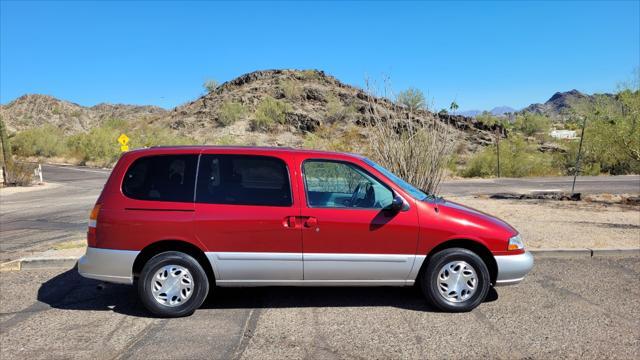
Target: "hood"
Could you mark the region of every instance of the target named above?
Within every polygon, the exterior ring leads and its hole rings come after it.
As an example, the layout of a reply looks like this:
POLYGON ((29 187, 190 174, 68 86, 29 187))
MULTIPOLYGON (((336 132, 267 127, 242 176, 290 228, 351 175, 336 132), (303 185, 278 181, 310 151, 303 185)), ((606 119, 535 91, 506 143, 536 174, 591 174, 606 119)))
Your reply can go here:
POLYGON ((456 213, 456 217, 463 218, 471 222, 478 223, 478 225, 483 224, 492 225, 503 229, 509 232, 513 235, 518 234, 517 230, 506 222, 496 217, 483 212, 461 204, 454 202, 442 199, 437 205, 440 211, 448 213, 456 213))

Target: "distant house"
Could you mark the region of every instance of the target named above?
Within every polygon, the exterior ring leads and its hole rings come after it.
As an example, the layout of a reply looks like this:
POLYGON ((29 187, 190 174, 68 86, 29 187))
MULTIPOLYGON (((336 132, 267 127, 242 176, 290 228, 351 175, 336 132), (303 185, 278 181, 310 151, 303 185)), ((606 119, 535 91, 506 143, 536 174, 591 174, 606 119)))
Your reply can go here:
POLYGON ((577 139, 577 132, 574 130, 555 130, 555 129, 551 131, 549 135, 554 138, 559 139, 577 139))

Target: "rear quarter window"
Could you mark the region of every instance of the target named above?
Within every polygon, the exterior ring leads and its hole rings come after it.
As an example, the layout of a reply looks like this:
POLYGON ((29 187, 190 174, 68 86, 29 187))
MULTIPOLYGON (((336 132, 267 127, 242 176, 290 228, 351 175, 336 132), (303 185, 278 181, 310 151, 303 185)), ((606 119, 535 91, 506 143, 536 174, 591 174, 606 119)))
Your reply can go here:
POLYGON ((158 201, 179 202, 193 202, 195 183, 197 159, 197 155, 161 155, 157 156, 150 156, 139 158, 132 163, 126 173, 122 185, 122 191, 124 195, 130 198, 140 200, 158 201))

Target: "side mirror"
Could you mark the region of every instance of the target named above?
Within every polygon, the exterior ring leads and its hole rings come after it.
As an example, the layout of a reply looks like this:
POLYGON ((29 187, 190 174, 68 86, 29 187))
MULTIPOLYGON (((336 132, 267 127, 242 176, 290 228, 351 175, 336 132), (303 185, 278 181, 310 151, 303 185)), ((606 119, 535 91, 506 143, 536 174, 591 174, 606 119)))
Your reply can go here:
POLYGON ((388 210, 395 212, 398 212, 404 210, 405 206, 405 202, 403 198, 399 195, 395 195, 393 199, 391 204, 389 205, 388 210))

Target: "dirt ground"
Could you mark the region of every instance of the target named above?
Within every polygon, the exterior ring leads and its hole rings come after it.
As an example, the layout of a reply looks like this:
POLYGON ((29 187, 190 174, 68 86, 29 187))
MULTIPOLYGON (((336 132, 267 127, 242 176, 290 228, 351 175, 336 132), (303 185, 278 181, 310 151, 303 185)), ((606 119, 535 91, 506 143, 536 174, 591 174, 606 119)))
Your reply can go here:
POLYGON ((568 201, 514 200, 495 200, 484 197, 470 196, 458 197, 450 196, 445 199, 463 204, 496 216, 506 221, 517 229, 522 234, 527 248, 640 248, 640 207, 568 201))

